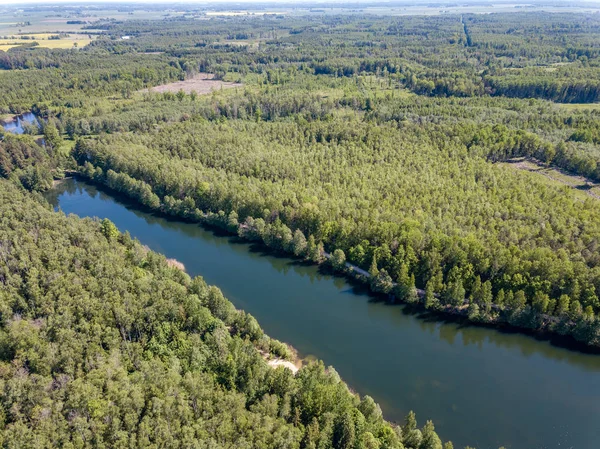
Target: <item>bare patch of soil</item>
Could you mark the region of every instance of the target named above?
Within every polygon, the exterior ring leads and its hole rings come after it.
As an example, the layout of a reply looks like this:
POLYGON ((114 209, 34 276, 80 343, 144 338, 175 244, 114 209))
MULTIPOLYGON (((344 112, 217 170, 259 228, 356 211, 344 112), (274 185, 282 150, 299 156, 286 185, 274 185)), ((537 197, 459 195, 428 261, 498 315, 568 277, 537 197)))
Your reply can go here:
POLYGON ((294 375, 298 372, 299 368, 295 365, 292 362, 281 359, 274 359, 268 361, 267 364, 273 368, 277 368, 279 366, 283 366, 291 370, 294 375))
POLYGON ((284 359, 279 357, 271 358, 271 354, 265 351, 259 349, 260 354, 270 367, 275 368, 282 366, 291 370, 294 375, 302 368, 303 362, 302 360, 298 358, 297 354, 293 348, 289 347, 294 353, 292 361, 284 359))
POLYGON ((166 92, 178 92, 182 89, 185 93, 189 94, 193 91, 201 95, 205 95, 217 90, 233 88, 243 86, 239 83, 227 82, 219 80, 215 80, 213 74, 204 73, 200 73, 195 76, 187 80, 175 82, 153 87, 149 89, 144 89, 143 91, 157 92, 161 93, 166 92))

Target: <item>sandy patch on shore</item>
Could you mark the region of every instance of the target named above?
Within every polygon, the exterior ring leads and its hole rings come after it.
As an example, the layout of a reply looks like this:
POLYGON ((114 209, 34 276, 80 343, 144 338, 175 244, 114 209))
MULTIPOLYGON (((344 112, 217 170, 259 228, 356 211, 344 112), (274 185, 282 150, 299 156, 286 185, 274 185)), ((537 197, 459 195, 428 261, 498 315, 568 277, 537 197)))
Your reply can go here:
POLYGON ((270 360, 267 362, 269 366, 275 368, 279 366, 283 366, 291 370, 293 374, 297 373, 299 369, 300 368, 293 363, 289 361, 277 358, 277 359, 270 360))

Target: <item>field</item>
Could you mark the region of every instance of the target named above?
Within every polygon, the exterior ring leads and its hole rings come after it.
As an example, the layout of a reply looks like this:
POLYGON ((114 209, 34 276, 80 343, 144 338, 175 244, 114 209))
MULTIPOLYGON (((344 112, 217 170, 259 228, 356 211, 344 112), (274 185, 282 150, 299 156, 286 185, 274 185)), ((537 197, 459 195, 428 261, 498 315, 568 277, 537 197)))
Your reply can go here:
POLYGON ((91 6, 72 10, 66 7, 62 14, 54 14, 50 15, 47 11, 33 10, 27 8, 16 10, 3 10, 0 6, 0 51, 7 51, 15 47, 30 45, 35 42, 42 48, 60 49, 81 48, 89 44, 96 34, 104 30, 98 29, 83 30, 83 27, 101 19, 111 19, 118 20, 133 19, 156 20, 168 16, 179 15, 183 13, 146 10, 134 10, 128 11, 112 9, 102 9, 91 6), (50 40, 49 36, 58 34, 68 34, 68 37, 50 40), (26 36, 33 39, 22 39, 26 36))
POLYGON ((20 36, 12 36, 11 39, 0 39, 0 50, 6 51, 12 48, 30 45, 35 43, 42 48, 60 49, 79 48, 84 47, 90 43, 93 39, 86 35, 71 35, 58 39, 49 39, 50 34, 37 34, 34 39, 21 39, 20 36))
POLYGON ((0 5, 0 36, 14 35, 21 33, 31 33, 35 32, 42 33, 75 32, 80 31, 84 25, 83 23, 67 23, 71 22, 86 22, 91 23, 101 19, 108 19, 123 20, 128 19, 155 20, 184 13, 172 12, 166 13, 162 11, 137 9, 127 10, 107 9, 90 6, 79 8, 77 10, 65 8, 61 14, 50 14, 46 11, 26 8, 15 10, 3 10, 0 5))
POLYGON ((242 16, 258 16, 265 15, 282 14, 282 11, 259 11, 261 12, 253 11, 249 11, 242 10, 238 11, 210 11, 206 13, 206 16, 212 17, 219 16, 225 17, 242 16))
POLYGON ((600 110, 600 104, 598 103, 568 103, 558 105, 562 108, 569 110, 600 110))
POLYGON ((188 94, 195 92, 201 95, 205 95, 217 90, 234 88, 243 86, 241 83, 227 82, 213 79, 213 74, 201 73, 189 79, 157 86, 151 88, 150 91, 159 93, 168 92, 178 92, 181 90, 188 94))
POLYGON ((13 48, 21 46, 22 44, 16 42, 18 41, 11 41, 1 40, 0 43, 0 50, 3 51, 7 51, 13 48))

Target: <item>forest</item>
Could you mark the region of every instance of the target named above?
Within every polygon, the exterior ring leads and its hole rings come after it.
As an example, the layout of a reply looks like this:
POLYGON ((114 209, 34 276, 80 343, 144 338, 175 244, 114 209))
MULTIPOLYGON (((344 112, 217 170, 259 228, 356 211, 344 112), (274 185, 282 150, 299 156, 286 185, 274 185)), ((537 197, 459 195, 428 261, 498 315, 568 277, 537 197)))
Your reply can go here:
POLYGON ((598 114, 596 108, 566 107, 565 102, 594 99, 556 98, 537 86, 522 99, 490 87, 496 78, 533 86, 543 64, 544 84, 593 78, 595 18, 561 15, 510 15, 514 28, 506 29, 506 16, 371 18, 324 16, 321 21, 277 18, 212 20, 201 24, 185 20, 102 23, 108 32, 84 50, 11 50, 4 57, 4 82, 17 83, 3 99, 5 112, 33 111, 43 120, 26 132, 45 136, 45 151, 28 136, 3 140, 5 176, 18 177, 28 189, 43 189, 66 168, 127 195, 155 211, 216 225, 280 251, 321 262, 320 247, 373 274, 368 280, 374 291, 401 301, 420 302, 430 310, 466 315, 471 321, 553 331, 595 346, 600 344, 600 271, 597 253, 600 220, 596 201, 513 168, 510 163, 521 158, 583 176, 591 183, 600 180, 598 114), (142 89, 174 80, 192 79, 210 71, 218 78, 242 82, 242 86, 201 96, 193 92, 154 92, 142 89), (46 161, 32 156, 32 166, 24 167, 16 142, 37 154, 47 152, 46 161), (311 250, 294 247, 293 238, 310 243, 311 250), (536 41, 541 24, 553 30, 536 41), (126 34, 136 38, 125 42, 117 37, 126 34), (568 49, 561 36, 569 32, 568 49))
POLYGON ((283 368, 272 370, 262 356, 291 357, 287 346, 266 336, 252 316, 235 309, 219 290, 168 265, 166 260, 120 232, 108 221, 82 220, 52 212, 38 194, 66 175, 78 175, 127 197, 155 213, 203 224, 260 244, 272 252, 316 263, 365 283, 382 301, 409 303, 438 315, 453 314, 473 323, 563 335, 589 346, 600 347, 600 209, 595 188, 600 179, 600 15, 519 12, 480 15, 384 16, 355 14, 227 16, 209 18, 169 17, 159 20, 97 20, 82 29, 103 30, 87 47, 74 49, 15 48, 0 52, 0 114, 6 118, 30 111, 38 118, 19 135, 0 131, 0 255, 1 442, 5 447, 160 447, 443 448, 431 422, 419 429, 412 413, 401 426, 386 422, 374 400, 352 393, 333 369, 314 362, 294 376, 283 368), (207 74, 236 85, 206 93, 152 89, 172 82, 205 79, 207 74), (525 162, 585 179, 585 189, 578 190, 519 167, 525 162))
POLYGON ((84 220, 52 211, 42 199, 27 195, 8 181, 0 181, 0 278, 2 285, 0 292, 0 445, 10 448, 160 447, 285 448, 401 448, 430 449, 443 448, 431 422, 418 429, 414 414, 409 414, 401 427, 384 422, 380 408, 369 396, 360 398, 349 390, 334 370, 316 362, 300 370, 295 377, 288 368, 267 366, 263 354, 290 357, 288 346, 266 336, 253 316, 234 308, 217 287, 207 285, 201 277, 192 278, 125 234, 121 234, 109 220, 84 220))

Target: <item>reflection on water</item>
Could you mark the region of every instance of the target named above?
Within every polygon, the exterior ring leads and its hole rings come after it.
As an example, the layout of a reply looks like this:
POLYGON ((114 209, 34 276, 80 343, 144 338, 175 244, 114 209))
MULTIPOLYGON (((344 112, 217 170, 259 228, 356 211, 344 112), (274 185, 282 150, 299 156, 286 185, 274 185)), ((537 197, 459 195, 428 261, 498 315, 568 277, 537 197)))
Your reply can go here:
POLYGON ((374 300, 359 286, 350 285, 343 279, 325 274, 316 267, 293 260, 265 255, 260 248, 227 236, 219 236, 194 224, 173 221, 144 212, 89 185, 68 179, 47 196, 50 202, 64 211, 82 216, 108 217, 119 227, 153 249, 182 262, 191 275, 201 274, 209 283, 218 285, 234 304, 254 315, 268 334, 292 344, 303 355, 311 355, 333 365, 352 388, 362 394, 369 394, 380 403, 387 419, 400 421, 411 408, 420 420, 433 419, 442 438, 453 440, 457 448, 468 444, 482 449, 503 446, 510 449, 549 448, 597 449, 600 433, 597 418, 600 414, 600 356, 572 351, 526 335, 441 321, 436 317, 400 305, 388 305, 374 300))
POLYGON ((10 132, 16 134, 23 134, 25 130, 24 126, 36 123, 37 120, 34 114, 30 112, 15 116, 13 121, 8 122, 3 125, 4 131, 10 132))

